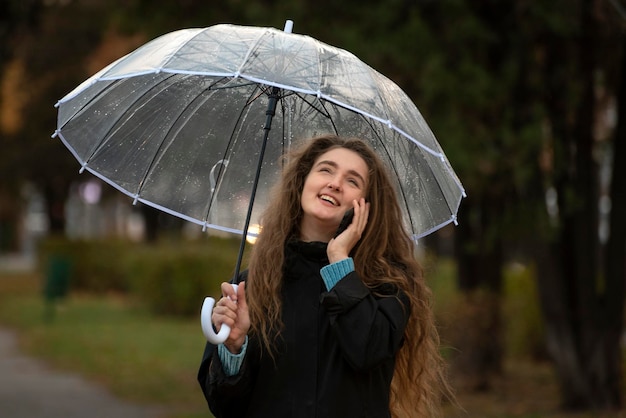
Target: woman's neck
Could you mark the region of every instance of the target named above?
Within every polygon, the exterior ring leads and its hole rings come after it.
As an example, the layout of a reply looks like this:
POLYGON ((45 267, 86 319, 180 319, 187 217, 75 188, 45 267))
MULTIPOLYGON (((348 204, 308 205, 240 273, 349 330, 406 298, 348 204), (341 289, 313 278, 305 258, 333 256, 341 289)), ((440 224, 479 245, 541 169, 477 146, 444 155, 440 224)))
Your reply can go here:
POLYGON ((333 236, 333 231, 329 229, 315 223, 311 223, 303 222, 300 228, 300 240, 306 242, 321 242, 328 243, 333 236))

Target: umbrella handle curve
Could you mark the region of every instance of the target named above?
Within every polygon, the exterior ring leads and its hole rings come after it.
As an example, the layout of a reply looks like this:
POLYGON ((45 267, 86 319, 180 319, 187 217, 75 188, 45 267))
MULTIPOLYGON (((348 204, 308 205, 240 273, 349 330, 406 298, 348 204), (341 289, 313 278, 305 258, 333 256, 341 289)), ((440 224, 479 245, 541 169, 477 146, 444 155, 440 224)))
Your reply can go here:
MULTIPOLYGON (((230 333, 230 327, 226 325, 222 325, 219 332, 217 334, 214 330, 211 319, 212 311, 216 301, 211 297, 206 297, 201 310, 201 326, 204 335, 209 342, 216 345, 224 342, 228 337, 230 333)), ((232 285, 236 293, 238 285, 236 284, 232 284, 232 285)))

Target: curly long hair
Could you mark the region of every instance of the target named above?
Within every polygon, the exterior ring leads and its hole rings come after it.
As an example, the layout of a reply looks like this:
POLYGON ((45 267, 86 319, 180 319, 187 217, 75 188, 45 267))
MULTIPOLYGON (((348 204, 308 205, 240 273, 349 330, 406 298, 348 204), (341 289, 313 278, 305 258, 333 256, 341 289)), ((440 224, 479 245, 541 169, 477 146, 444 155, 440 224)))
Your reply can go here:
POLYGON ((317 158, 331 149, 341 147, 354 151, 363 158, 369 169, 368 189, 366 195, 371 204, 368 222, 360 240, 352 251, 356 271, 368 287, 373 289, 382 284, 391 283, 404 291, 410 299, 411 312, 404 334, 404 342, 397 356, 390 394, 390 407, 393 417, 439 417, 442 396, 451 397, 451 392, 445 377, 444 362, 439 351, 440 342, 431 307, 431 293, 424 280, 423 271, 414 254, 414 243, 403 227, 402 216, 394 188, 384 165, 371 148, 358 138, 344 138, 333 135, 326 135, 307 140, 304 146, 287 155, 281 179, 272 191, 272 205, 266 209, 262 217, 262 230, 250 255, 249 272, 246 289, 252 332, 261 342, 262 348, 272 355, 272 343, 281 332, 281 290, 285 243, 292 237, 299 237, 302 215, 301 194, 305 180, 317 158))

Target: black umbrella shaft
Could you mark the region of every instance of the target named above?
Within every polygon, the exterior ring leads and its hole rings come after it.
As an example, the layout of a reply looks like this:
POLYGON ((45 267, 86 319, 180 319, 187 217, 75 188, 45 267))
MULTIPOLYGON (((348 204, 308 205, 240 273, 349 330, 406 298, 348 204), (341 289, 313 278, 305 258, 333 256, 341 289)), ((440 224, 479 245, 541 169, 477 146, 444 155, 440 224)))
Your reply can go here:
POLYGON ((262 143, 252 189, 250 200, 246 217, 235 270, 235 280, 239 276, 248 231, 255 199, 257 188, 259 181, 267 143, 268 140, 273 118, 274 117, 280 90, 278 87, 273 87, 269 96, 268 106, 266 112, 266 120, 264 128, 263 139, 262 143))

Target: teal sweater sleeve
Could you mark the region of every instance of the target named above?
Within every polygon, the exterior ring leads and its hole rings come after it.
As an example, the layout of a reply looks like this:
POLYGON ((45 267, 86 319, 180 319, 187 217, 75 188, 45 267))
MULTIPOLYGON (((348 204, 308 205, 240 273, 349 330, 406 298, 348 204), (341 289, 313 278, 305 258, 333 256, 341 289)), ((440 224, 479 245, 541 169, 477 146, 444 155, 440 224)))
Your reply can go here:
POLYGON ((339 261, 328 265, 324 267, 320 270, 320 273, 327 289, 329 291, 344 277, 350 272, 354 271, 354 263, 352 257, 347 258, 339 261))
POLYGON ((237 354, 233 354, 226 348, 224 344, 218 344, 218 355, 223 366, 224 372, 227 376, 233 376, 238 373, 244 358, 246 351, 248 343, 248 338, 246 335, 244 343, 241 348, 241 352, 237 354))

